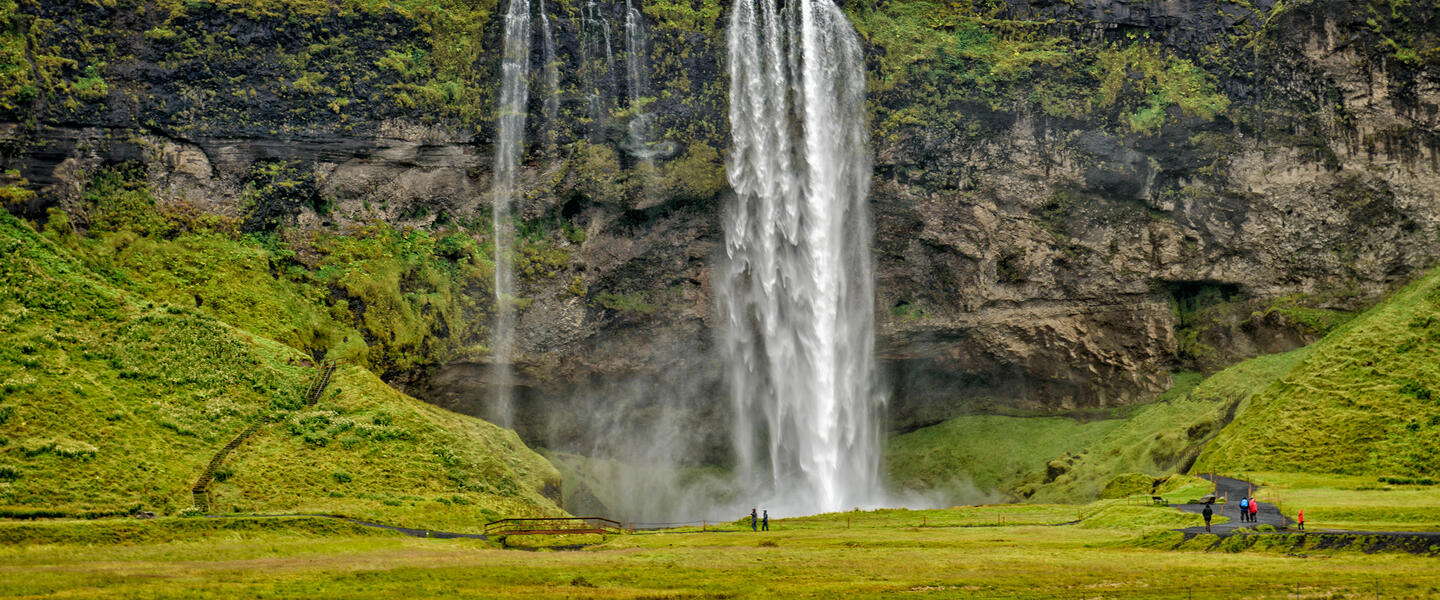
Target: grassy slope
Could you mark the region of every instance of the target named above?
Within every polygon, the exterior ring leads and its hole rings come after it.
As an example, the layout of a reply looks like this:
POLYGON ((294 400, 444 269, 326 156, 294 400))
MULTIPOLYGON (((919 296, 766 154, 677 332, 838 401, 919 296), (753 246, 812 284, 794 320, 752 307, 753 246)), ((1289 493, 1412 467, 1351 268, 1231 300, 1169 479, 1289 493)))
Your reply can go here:
POLYGON ((277 419, 232 457, 232 479, 216 489, 219 496, 259 497, 244 507, 277 511, 294 507, 382 519, 417 513, 456 522, 489 513, 551 513, 559 511, 536 490, 559 476, 545 460, 519 444, 512 433, 471 418, 450 414, 396 393, 362 368, 344 368, 322 405, 305 410, 301 396, 313 373, 301 351, 232 327, 194 309, 153 302, 98 277, 61 248, 6 213, 0 216, 0 437, 0 510, 121 511, 140 506, 172 515, 190 505, 189 487, 214 452, 258 417, 277 419), (335 482, 338 469, 352 475, 347 491, 332 497, 323 481, 335 482), (433 506, 395 497, 402 493, 427 498, 449 497, 450 503, 433 506))
POLYGON ((1158 477, 1182 467, 1219 428, 1227 412, 1236 404, 1242 407, 1249 397, 1286 371, 1307 352, 1303 349, 1290 353, 1259 357, 1222 371, 1195 385, 1184 380, 1154 403, 1137 408, 1114 430, 1076 456, 1066 458, 1062 474, 1048 482, 1039 474, 1033 475, 1019 488, 1023 491, 1035 490, 1028 498, 1041 501, 1085 501, 1097 496, 1109 479, 1120 473, 1140 473, 1158 477))
MULTIPOLYGON (((291 247, 263 244, 230 231, 184 230, 194 224, 168 214, 168 221, 149 236, 121 226, 112 231, 93 227, 88 235, 57 238, 70 252, 111 283, 151 300, 194 307, 201 313, 302 350, 369 365, 376 372, 414 369, 459 353, 481 352, 481 348, 463 346, 477 339, 485 320, 470 317, 485 312, 477 299, 488 297, 479 291, 491 279, 490 263, 472 240, 457 230, 435 237, 424 231, 401 231, 378 225, 344 235, 322 234, 294 245, 307 255, 310 265, 298 261, 291 247)), ((107 196, 98 194, 104 209, 107 196)))
POLYGON ((362 368, 354 366, 338 369, 332 387, 314 408, 293 412, 284 422, 272 424, 229 463, 234 474, 213 488, 216 509, 260 513, 280 511, 338 513, 392 524, 457 531, 478 531, 486 521, 507 516, 558 515, 560 511, 541 492, 558 499, 560 475, 550 463, 527 448, 515 433, 474 418, 453 413, 396 392, 362 368))
POLYGON ((965 501, 967 492, 1006 489, 1017 480, 1035 471, 1043 471, 1048 461, 1067 453, 1077 453, 1114 430, 1121 423, 1116 420, 1081 422, 1064 417, 964 416, 893 438, 888 445, 886 458, 888 472, 893 481, 909 489, 930 490, 956 495, 955 501, 965 501))
POLYGON ((1252 398, 1242 417, 1221 432, 1200 457, 1195 468, 1199 471, 1267 470, 1327 473, 1432 476, 1440 472, 1440 271, 1432 272, 1312 345, 1310 353, 1287 374, 1252 398))
POLYGON ((1214 435, 1232 405, 1242 411, 1249 397, 1289 370, 1309 352, 1303 349, 1290 353, 1258 357, 1199 381, 1197 376, 1178 376, 1177 385, 1153 403, 1131 409, 1121 417, 1082 424, 1062 417, 1043 418, 994 416, 967 416, 891 439, 888 458, 893 479, 903 487, 924 489, 966 472, 981 489, 1009 491, 1036 501, 1077 502, 1093 500, 1113 477, 1123 473, 1141 473, 1156 477, 1172 471, 1214 435))

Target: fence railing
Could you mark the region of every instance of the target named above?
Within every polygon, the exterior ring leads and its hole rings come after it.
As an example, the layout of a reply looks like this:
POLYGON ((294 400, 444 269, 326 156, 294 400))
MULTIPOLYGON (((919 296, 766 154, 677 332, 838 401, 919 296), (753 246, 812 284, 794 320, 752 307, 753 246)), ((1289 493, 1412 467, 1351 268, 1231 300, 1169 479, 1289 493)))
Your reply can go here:
POLYGON ((490 522, 485 525, 485 535, 490 536, 544 535, 617 534, 626 531, 619 522, 603 517, 558 517, 556 518, 508 518, 490 522))

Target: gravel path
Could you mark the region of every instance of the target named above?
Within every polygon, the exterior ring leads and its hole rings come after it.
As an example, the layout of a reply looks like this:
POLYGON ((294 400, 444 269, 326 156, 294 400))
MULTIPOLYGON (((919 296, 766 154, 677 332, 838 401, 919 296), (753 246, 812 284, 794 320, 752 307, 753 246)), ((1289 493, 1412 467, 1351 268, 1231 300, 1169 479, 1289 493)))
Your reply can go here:
MULTIPOLYGON (((1241 521, 1239 514, 1239 501, 1254 489, 1253 484, 1242 480, 1218 476, 1216 484, 1218 496, 1227 498, 1226 504, 1213 504, 1212 509, 1216 522, 1221 517, 1229 517, 1230 521, 1226 523, 1212 523, 1211 532, 1223 536, 1233 534, 1237 529, 1267 524, 1278 529, 1282 529, 1295 522, 1280 513, 1279 509, 1272 504, 1258 502, 1259 508, 1254 523, 1241 521)), ((1174 504, 1173 506, 1181 511, 1199 514, 1203 512, 1205 504, 1174 504)), ((1180 530, 1186 533, 1206 533, 1203 525, 1180 530)))
MULTIPOLYGON (((1281 514, 1278 508, 1272 504, 1260 502, 1256 523, 1242 522, 1239 518, 1239 499, 1252 489, 1252 484, 1243 480, 1224 477, 1219 477, 1217 481, 1218 494, 1227 498, 1227 505, 1213 504, 1212 509, 1217 521, 1220 516, 1230 517, 1230 521, 1222 524, 1212 522, 1211 533, 1224 537, 1237 534, 1248 535, 1265 534, 1270 532, 1256 532, 1251 529, 1236 531, 1246 527, 1252 528, 1263 524, 1267 524, 1286 533, 1303 533, 1296 530, 1286 530, 1297 522, 1281 514)), ((1376 536, 1398 538, 1440 539, 1440 532, 1331 530, 1306 529, 1305 533, 1352 536, 1376 536)), ((1202 513, 1205 504, 1174 504, 1173 507, 1186 512, 1202 513)), ((1206 533, 1203 525, 1178 530, 1189 535, 1206 533)))

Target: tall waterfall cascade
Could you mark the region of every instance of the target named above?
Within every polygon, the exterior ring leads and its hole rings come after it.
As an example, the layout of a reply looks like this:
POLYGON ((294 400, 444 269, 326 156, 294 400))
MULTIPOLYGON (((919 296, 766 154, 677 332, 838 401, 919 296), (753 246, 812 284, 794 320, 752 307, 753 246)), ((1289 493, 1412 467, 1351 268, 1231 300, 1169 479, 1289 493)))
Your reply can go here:
POLYGON ((494 397, 492 405, 492 421, 509 427, 513 419, 513 375, 511 367, 514 351, 515 328, 513 254, 513 227, 511 212, 522 149, 527 109, 530 47, 530 13, 528 0, 511 0, 505 19, 501 90, 498 114, 493 193, 494 293, 496 307, 491 338, 494 397))
POLYGON ((735 194, 723 214, 724 252, 717 274, 721 350, 737 422, 733 432, 740 479, 750 497, 781 513, 808 513, 846 509, 880 503, 880 417, 885 399, 875 384, 873 283, 867 198, 871 166, 865 111, 863 58, 857 34, 832 0, 797 0, 778 8, 776 0, 741 0, 734 5, 728 36, 732 143, 726 171, 735 194))

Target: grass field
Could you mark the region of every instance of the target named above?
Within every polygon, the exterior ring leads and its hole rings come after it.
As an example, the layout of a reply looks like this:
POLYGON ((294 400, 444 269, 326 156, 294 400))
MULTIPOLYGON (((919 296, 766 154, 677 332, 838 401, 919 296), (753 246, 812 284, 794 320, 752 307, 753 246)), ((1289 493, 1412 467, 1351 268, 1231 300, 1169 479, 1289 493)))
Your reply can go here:
POLYGON ((1440 486, 1407 484, 1399 485, 1386 484, 1371 476, 1255 472, 1247 475, 1262 486, 1258 497, 1279 502, 1291 519, 1299 509, 1305 510, 1308 530, 1400 531, 1440 531, 1440 486))
POLYGON ((251 597, 361 598, 459 597, 464 598, 862 598, 897 596, 987 598, 1146 598, 1169 597, 1323 598, 1422 598, 1440 593, 1440 573, 1433 556, 1320 549, 1314 544, 1243 552, 1204 537, 1182 544, 1178 535, 1161 531, 1198 518, 1165 508, 1124 506, 1119 500, 1079 507, 1096 526, 997 525, 997 516, 1044 521, 1073 518, 1076 505, 1032 505, 958 508, 953 510, 853 512, 783 520, 771 532, 722 531, 620 535, 579 551, 510 551, 482 541, 403 538, 383 533, 315 530, 329 525, 298 519, 269 528, 241 522, 219 530, 203 519, 160 520, 143 525, 173 531, 132 544, 108 543, 84 531, 108 526, 103 522, 28 524, 29 529, 79 530, 18 541, 12 524, 1 524, 0 597, 172 598, 251 597))

